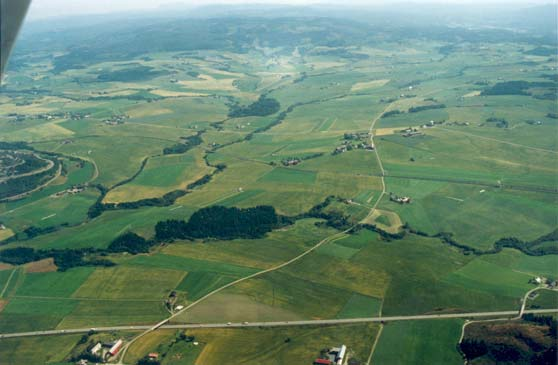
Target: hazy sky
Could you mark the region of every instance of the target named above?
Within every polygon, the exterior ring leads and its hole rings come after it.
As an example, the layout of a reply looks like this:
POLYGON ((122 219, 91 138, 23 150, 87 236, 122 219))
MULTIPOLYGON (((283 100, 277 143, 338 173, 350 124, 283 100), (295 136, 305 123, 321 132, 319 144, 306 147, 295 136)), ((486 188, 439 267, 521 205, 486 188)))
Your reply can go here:
MULTIPOLYGON (((33 0, 30 11, 29 17, 34 19, 55 16, 78 14, 98 14, 122 11, 154 9, 167 5, 196 6, 214 4, 233 4, 250 3, 271 4, 275 3, 299 5, 315 4, 320 3, 345 5, 349 4, 360 5, 367 5, 411 2, 420 3, 420 2, 449 4, 454 3, 475 3, 479 4, 494 3, 509 3, 510 0, 392 0, 394 1, 386 0, 33 0)), ((525 5, 547 3, 551 3, 557 0, 511 0, 514 3, 524 3, 525 5)))

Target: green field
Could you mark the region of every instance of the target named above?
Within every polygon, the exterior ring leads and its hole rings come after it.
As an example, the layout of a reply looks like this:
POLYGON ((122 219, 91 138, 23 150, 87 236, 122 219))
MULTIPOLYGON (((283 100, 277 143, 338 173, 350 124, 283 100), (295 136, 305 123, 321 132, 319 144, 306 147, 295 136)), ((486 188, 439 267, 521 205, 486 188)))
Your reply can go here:
POLYGON ((456 343, 459 339, 462 324, 462 320, 433 320, 429 321, 406 321, 389 323, 385 325, 372 359, 374 363, 379 365, 388 364, 410 364, 417 363, 424 364, 461 364, 463 360, 456 347, 456 343))

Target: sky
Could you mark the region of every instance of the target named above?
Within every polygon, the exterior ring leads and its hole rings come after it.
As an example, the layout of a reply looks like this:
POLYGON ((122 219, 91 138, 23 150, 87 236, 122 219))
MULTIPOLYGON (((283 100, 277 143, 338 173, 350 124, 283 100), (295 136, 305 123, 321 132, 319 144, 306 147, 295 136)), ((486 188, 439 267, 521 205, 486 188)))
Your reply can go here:
MULTIPOLYGON (((33 0, 29 13, 29 18, 36 19, 45 18, 53 16, 60 16, 82 14, 101 14, 115 12, 156 9, 161 7, 174 6, 178 5, 183 7, 188 6, 194 7, 212 4, 230 4, 259 3, 305 5, 323 3, 328 4, 349 5, 367 5, 412 2, 418 3, 422 2, 450 4, 455 3, 461 4, 465 3, 486 4, 484 3, 502 4, 509 3, 510 0, 395 0, 282 0, 33 0)), ((551 3, 557 0, 511 0, 514 3, 527 5, 547 3, 551 3)))

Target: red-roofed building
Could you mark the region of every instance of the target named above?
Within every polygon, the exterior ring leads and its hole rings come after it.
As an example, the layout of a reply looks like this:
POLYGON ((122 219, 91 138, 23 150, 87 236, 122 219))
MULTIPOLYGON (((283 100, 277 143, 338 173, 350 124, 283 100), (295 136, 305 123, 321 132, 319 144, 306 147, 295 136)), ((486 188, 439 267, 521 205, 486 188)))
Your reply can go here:
POLYGON ((157 353, 149 353, 148 356, 150 359, 157 360, 159 356, 159 354, 157 353))
POLYGON ((317 359, 314 361, 314 365, 330 365, 333 363, 330 360, 326 359, 317 359))

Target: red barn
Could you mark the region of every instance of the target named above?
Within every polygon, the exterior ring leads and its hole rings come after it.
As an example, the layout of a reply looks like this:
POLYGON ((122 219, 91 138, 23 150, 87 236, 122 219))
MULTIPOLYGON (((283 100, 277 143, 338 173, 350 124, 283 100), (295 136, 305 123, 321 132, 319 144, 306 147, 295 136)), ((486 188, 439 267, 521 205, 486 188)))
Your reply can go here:
POLYGON ((113 356, 117 355, 121 349, 123 342, 122 340, 119 340, 110 348, 109 353, 112 357, 113 356))
POLYGON ((314 365, 330 365, 333 363, 330 360, 326 359, 317 359, 314 361, 314 365))

